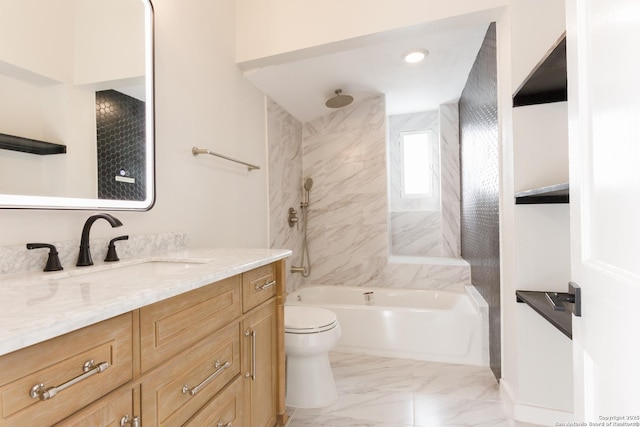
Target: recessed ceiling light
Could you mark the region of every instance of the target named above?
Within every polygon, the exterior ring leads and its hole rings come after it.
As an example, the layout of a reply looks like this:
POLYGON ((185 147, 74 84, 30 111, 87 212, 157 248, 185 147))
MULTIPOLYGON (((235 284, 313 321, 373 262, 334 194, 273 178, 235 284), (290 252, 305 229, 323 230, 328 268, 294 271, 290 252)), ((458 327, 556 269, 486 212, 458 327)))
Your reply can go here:
POLYGON ((423 49, 415 49, 403 54, 403 57, 404 61, 411 64, 420 62, 425 59, 428 54, 428 51, 423 49))

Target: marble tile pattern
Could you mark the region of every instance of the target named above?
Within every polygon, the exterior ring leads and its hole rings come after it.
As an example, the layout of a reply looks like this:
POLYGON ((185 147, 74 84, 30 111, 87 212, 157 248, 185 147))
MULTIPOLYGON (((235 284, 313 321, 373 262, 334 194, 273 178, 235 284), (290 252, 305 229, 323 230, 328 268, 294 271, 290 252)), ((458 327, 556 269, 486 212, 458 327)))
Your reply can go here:
POLYGON ((288 427, 412 427, 476 426, 497 427, 518 426, 525 427, 534 425, 514 422, 506 413, 499 395, 499 386, 488 367, 437 363, 347 354, 334 352, 329 354, 338 393, 338 401, 329 407, 316 409, 303 409, 287 408, 292 417, 288 427))
MULTIPOLYGON (((187 249, 189 242, 187 233, 170 232, 157 234, 139 235, 130 235, 128 240, 115 242, 118 256, 122 260, 164 251, 177 251, 187 249)), ((5 246, 0 248, 0 275, 43 271, 46 264, 49 250, 45 249, 27 250, 26 245, 5 246)), ((50 242, 56 246, 63 268, 75 267, 79 250, 80 240, 50 242)), ((111 238, 92 238, 90 244, 93 263, 100 263, 105 258, 111 238)), ((113 237, 118 236, 116 228, 113 237)))
MULTIPOLYGON (((468 265, 455 266, 432 264, 393 264, 388 262, 390 242, 389 233, 389 199, 387 191, 387 154, 385 106, 383 97, 375 97, 342 109, 303 125, 302 146, 304 176, 314 180, 309 211, 309 247, 313 268, 310 277, 304 280, 304 284, 396 287, 421 289, 453 287, 457 289, 470 282, 468 265)), ((431 120, 437 120, 437 114, 430 114, 431 120)))
POLYGON ((458 104, 443 104, 439 106, 440 152, 441 174, 441 215, 442 237, 442 256, 456 258, 461 257, 460 230, 460 148, 458 104))
POLYGON ((396 212, 392 211, 390 214, 390 226, 391 254, 396 255, 402 255, 436 257, 442 256, 442 238, 441 213, 437 211, 406 211, 396 212))
POLYGON ((460 258, 460 183, 458 109, 457 104, 444 104, 436 111, 389 116, 389 156, 391 227, 391 247, 393 255, 438 256, 460 258), (439 193, 435 200, 419 198, 401 198, 401 169, 400 132, 416 130, 430 130, 439 138, 434 156, 440 159, 433 171, 439 193), (401 215, 401 212, 412 212, 416 221, 412 223, 407 221, 411 214, 401 215), (437 221, 431 217, 436 213, 439 217, 437 221), (415 212, 423 212, 418 218, 415 212))
POLYGON ((114 263, 101 263, 88 267, 73 267, 60 272, 19 274, 2 277, 2 297, 0 301, 0 355, 25 347, 186 292, 290 256, 292 251, 271 249, 207 249, 203 248, 159 253, 133 258, 114 263), (144 263, 168 261, 174 264, 162 264, 170 269, 154 273, 152 269, 135 270, 144 263))
POLYGON ((305 176, 311 177, 314 181, 309 210, 309 250, 313 263, 313 269, 308 281, 317 284, 365 284, 374 272, 369 265, 372 259, 386 258, 388 252, 387 197, 385 104, 383 97, 375 97, 342 109, 303 125, 303 164, 305 176))
POLYGON ((296 289, 302 284, 303 277, 298 273, 291 273, 291 267, 301 265, 302 261, 303 227, 303 217, 300 205, 302 198, 303 181, 302 156, 302 124, 269 98, 267 104, 268 154, 269 180, 269 244, 271 248, 287 248, 292 250, 294 255, 287 260, 287 287, 290 292, 296 289), (288 223, 288 210, 292 207, 298 212, 299 224, 291 228, 288 223))

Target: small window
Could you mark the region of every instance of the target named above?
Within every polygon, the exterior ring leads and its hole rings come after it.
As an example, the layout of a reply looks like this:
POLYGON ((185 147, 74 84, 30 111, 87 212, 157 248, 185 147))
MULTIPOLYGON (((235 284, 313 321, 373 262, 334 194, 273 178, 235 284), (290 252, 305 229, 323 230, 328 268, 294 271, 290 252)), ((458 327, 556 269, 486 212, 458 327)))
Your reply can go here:
POLYGON ((433 184, 433 161, 434 157, 433 150, 433 137, 431 131, 415 131, 411 132, 401 132, 400 145, 402 156, 402 170, 401 174, 402 184, 402 197, 433 197, 434 193, 433 184))

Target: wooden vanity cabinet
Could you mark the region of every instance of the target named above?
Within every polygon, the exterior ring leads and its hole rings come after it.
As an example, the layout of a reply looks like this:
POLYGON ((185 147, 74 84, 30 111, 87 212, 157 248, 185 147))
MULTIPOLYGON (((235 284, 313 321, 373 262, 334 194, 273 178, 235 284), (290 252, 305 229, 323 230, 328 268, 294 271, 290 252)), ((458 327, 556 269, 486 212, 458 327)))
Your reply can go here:
POLYGON ((121 426, 136 427, 141 426, 140 417, 133 414, 140 414, 139 386, 125 386, 108 395, 61 422, 55 425, 55 427, 85 427, 108 426, 121 426))
POLYGON ((132 312, 98 323, 0 357, 0 426, 51 426, 106 395, 133 378, 132 357, 132 312))
POLYGON ((221 391, 226 385, 240 375, 240 324, 236 321, 219 332, 188 349, 143 377, 142 382, 142 418, 146 425, 161 427, 174 426, 181 426, 221 391))
POLYGON ((247 407, 245 423, 246 427, 266 427, 276 425, 277 405, 277 380, 278 374, 276 328, 276 319, 275 300, 271 300, 255 310, 243 321, 244 341, 243 363, 245 380, 245 400, 247 407))
POLYGON ((87 427, 111 426, 150 427, 225 425, 252 427, 283 426, 286 420, 284 396, 284 341, 283 310, 285 282, 285 261, 281 260, 153 304, 30 347, 0 357, 0 426, 60 426, 87 427), (90 360, 97 364, 107 362, 109 367, 61 390, 55 398, 44 400, 28 396, 31 388, 43 382, 44 389, 67 382, 83 373, 83 364, 90 360))

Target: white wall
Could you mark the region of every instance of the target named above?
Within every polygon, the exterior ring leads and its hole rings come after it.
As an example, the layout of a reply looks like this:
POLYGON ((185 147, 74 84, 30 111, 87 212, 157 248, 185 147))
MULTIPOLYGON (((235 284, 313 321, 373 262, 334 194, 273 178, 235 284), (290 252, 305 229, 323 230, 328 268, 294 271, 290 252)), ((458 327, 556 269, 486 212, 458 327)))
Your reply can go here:
POLYGON ((571 380, 567 377, 554 376, 558 371, 544 370, 545 364, 556 355, 556 364, 564 374, 570 367, 570 341, 539 316, 515 300, 515 289, 565 291, 569 275, 569 221, 567 205, 514 205, 514 192, 568 181, 566 103, 511 108, 511 96, 564 31, 564 0, 513 0, 509 16, 504 19, 506 32, 499 33, 499 73, 508 78, 499 79, 502 83, 502 195, 501 222, 503 365, 502 392, 517 420, 546 424, 552 419, 563 420, 571 410, 571 380), (564 398, 550 402, 551 390, 564 398), (540 350, 542 343, 546 343, 545 349, 540 350))
MULTIPOLYGON (((267 196, 264 97, 244 79, 234 63, 235 33, 234 0, 191 0, 187 2, 176 0, 154 0, 156 26, 156 127, 157 199, 155 207, 149 212, 119 212, 115 215, 125 223, 117 233, 139 234, 166 231, 182 231, 190 233, 192 246, 245 247, 267 247, 267 196), (262 166, 260 170, 249 173, 243 167, 209 156, 192 156, 190 148, 195 145, 207 148, 262 166)), ((82 225, 91 212, 73 211, 0 210, 0 245, 17 245, 32 241, 50 241, 79 239, 82 225)), ((113 231, 104 221, 94 224, 92 236, 113 236, 113 231)))
MULTIPOLYGON (((258 60, 283 54, 288 59, 301 55, 315 54, 328 48, 328 43, 341 42, 359 37, 419 24, 441 20, 461 15, 482 12, 483 16, 469 16, 469 19, 479 19, 474 23, 485 23, 497 15, 495 9, 508 4, 508 0, 397 0, 392 2, 387 0, 354 0, 346 2, 341 0, 304 1, 290 0, 236 0, 236 7, 238 23, 236 57, 238 63, 245 63, 246 68, 263 62, 258 60), (306 52, 299 52, 302 50, 319 46, 319 50, 310 49, 306 52)), ((359 43, 358 39, 349 42, 359 43)))

